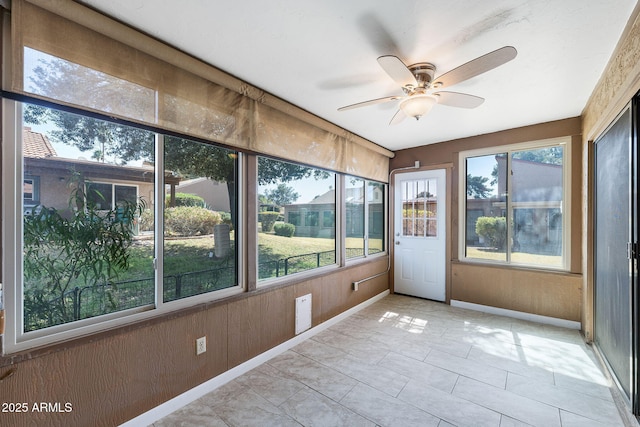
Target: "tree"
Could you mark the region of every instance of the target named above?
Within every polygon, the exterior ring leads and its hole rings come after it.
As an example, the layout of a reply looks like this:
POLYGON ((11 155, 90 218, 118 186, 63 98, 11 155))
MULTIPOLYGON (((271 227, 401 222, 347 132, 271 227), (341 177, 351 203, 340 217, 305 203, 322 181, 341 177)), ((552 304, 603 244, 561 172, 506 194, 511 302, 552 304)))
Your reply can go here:
POLYGON ((264 157, 259 157, 258 162, 258 167, 259 171, 258 182, 261 185, 295 181, 305 178, 312 177, 316 179, 324 179, 330 176, 328 172, 318 169, 295 164, 271 159, 264 157))
POLYGON ((562 164, 563 154, 563 148, 559 146, 530 150, 517 152, 513 153, 513 159, 517 159, 541 163, 558 165, 562 164))
POLYGON ((472 176, 471 174, 467 174, 467 181, 466 188, 467 196, 476 198, 477 199, 483 199, 488 197, 491 193, 492 189, 485 184, 489 181, 489 177, 477 176, 472 176))
POLYGON ((276 205, 281 207, 294 202, 300 197, 300 194, 296 192, 294 188, 281 183, 273 190, 265 191, 265 196, 276 205))
MULTIPOLYGON (((25 318, 32 318, 33 322, 26 322, 24 326, 30 330, 79 319, 76 308, 66 296, 74 287, 92 285, 106 285, 129 267, 129 249, 134 235, 133 223, 145 208, 142 200, 135 203, 123 201, 111 210, 99 210, 93 203, 84 203, 87 199, 83 185, 76 181, 69 202, 69 209, 64 213, 42 206, 34 214, 24 216, 24 296, 25 318)), ((96 192, 94 197, 102 197, 97 191, 89 189, 96 192)))

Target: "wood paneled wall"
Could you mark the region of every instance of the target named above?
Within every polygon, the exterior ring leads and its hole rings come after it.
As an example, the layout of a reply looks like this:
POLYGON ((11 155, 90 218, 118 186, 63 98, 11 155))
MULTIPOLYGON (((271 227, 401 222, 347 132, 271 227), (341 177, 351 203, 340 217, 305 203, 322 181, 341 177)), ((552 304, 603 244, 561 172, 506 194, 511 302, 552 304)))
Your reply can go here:
POLYGON ((451 268, 447 293, 451 299, 580 322, 582 298, 581 290, 582 278, 582 256, 581 245, 583 208, 581 187, 582 171, 581 118, 573 118, 492 133, 399 151, 391 162, 391 168, 406 167, 419 160, 423 168, 441 164, 453 163, 451 182, 447 184, 451 192, 451 214, 450 251, 449 256, 451 268), (463 151, 559 137, 570 136, 572 141, 571 204, 570 273, 527 269, 512 267, 487 266, 482 264, 462 263, 458 261, 458 224, 464 218, 458 218, 458 193, 459 153, 463 151))
POLYGON ((478 304, 578 322, 581 322, 581 307, 579 303, 581 299, 582 275, 576 274, 565 274, 536 270, 527 270, 511 268, 502 268, 494 266, 474 265, 467 263, 452 263, 453 286, 451 298, 460 301, 472 302, 478 304))
POLYGON ((0 378, 13 370, 13 374, 0 383, 0 402, 27 402, 30 410, 26 413, 0 413, 0 426, 111 426, 120 424, 294 337, 295 298, 312 293, 312 322, 315 326, 387 290, 388 280, 386 275, 361 284, 357 293, 351 290, 350 283, 387 270, 388 257, 380 257, 375 260, 331 271, 322 276, 259 290, 224 301, 206 304, 139 324, 7 358, 0 358, 0 378), (32 405, 39 402, 71 404, 72 412, 44 413, 31 411, 32 405), (195 339, 202 336, 207 336, 207 353, 195 356, 195 339))

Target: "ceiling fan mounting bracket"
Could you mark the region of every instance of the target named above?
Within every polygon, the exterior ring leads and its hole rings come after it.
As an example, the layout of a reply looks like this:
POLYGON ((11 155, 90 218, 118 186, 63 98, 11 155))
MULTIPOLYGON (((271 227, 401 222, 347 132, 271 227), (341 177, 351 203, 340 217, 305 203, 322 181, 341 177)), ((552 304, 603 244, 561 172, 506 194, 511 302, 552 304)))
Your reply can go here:
POLYGON ((411 64, 408 68, 415 77, 420 87, 427 87, 431 82, 433 80, 436 69, 435 65, 431 63, 425 62, 411 64))

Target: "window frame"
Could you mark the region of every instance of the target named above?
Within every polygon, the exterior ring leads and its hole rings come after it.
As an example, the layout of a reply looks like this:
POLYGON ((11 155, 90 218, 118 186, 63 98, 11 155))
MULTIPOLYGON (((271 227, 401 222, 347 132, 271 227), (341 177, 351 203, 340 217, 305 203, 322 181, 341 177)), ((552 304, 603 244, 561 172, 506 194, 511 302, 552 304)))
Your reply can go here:
POLYGON ((32 190, 32 197, 29 199, 25 198, 23 192, 23 202, 25 207, 34 207, 40 204, 40 176, 27 174, 23 176, 23 183, 28 180, 31 180, 32 190))
MULTIPOLYGON (((571 152, 572 140, 570 136, 561 137, 510 144, 463 151, 459 152, 458 161, 459 166, 458 185, 458 200, 463 201, 458 207, 458 260, 467 263, 509 266, 557 271, 569 271, 571 267, 571 214, 572 210, 571 201, 572 197, 571 192, 571 161, 572 157, 571 152), (514 262, 510 258, 511 249, 508 244, 504 261, 478 258, 471 258, 466 256, 467 245, 466 241, 467 227, 467 196, 466 192, 467 162, 468 158, 507 153, 507 170, 511 170, 512 153, 517 152, 547 148, 556 146, 563 146, 562 197, 560 208, 562 215, 562 262, 560 266, 514 262)), ((512 185, 512 180, 507 172, 507 200, 505 209, 507 222, 513 217, 514 206, 519 203, 513 202, 511 197, 512 185)), ((512 235, 512 227, 507 227, 507 242, 511 241, 512 235)))
MULTIPOLYGON (((346 263, 351 263, 355 261, 368 259, 374 257, 384 256, 388 250, 387 246, 388 216, 388 184, 373 180, 356 176, 345 174, 345 182, 350 178, 354 178, 362 181, 363 202, 363 219, 362 223, 363 255, 348 257, 346 255, 346 222, 343 228, 345 231, 342 237, 344 242, 346 263), (369 200, 369 188, 379 185, 382 186, 380 205, 382 206, 381 210, 382 218, 382 250, 374 253, 370 253, 370 222, 372 217, 370 208, 377 200, 369 200)), ((341 201, 346 213, 346 197, 341 201)), ((346 195, 346 185, 344 191, 346 195)), ((346 214, 344 218, 347 222, 346 214)))
MULTIPOLYGON (((333 184, 331 187, 335 189, 334 198, 335 213, 334 217, 334 249, 335 263, 283 275, 271 277, 260 278, 259 240, 258 223, 256 220, 254 231, 256 235, 256 244, 255 248, 248 248, 255 252, 255 261, 254 272, 256 279, 256 289, 261 289, 294 280, 326 274, 327 271, 337 269, 343 266, 341 259, 341 254, 344 250, 344 242, 340 218, 342 217, 343 205, 342 178, 345 174, 328 169, 270 156, 262 154, 256 154, 256 178, 255 205, 259 205, 258 197, 260 192, 259 177, 260 172, 259 165, 259 158, 265 158, 271 161, 276 161, 324 171, 331 173, 334 177, 333 184)), ((315 212, 318 226, 323 227, 325 214, 330 211, 324 209, 310 212, 304 209, 287 212, 284 220, 293 224, 290 220, 292 216, 307 226, 307 220, 311 214, 315 212)), ((300 224, 294 224, 297 228, 300 224)))
POLYGON ((109 201, 110 205, 109 209, 113 209, 113 207, 117 205, 116 196, 116 187, 125 187, 134 188, 136 193, 136 200, 139 196, 139 185, 135 185, 127 184, 119 182, 113 182, 102 180, 89 181, 85 181, 85 193, 87 198, 90 196, 88 191, 91 185, 111 185, 111 200, 109 201))

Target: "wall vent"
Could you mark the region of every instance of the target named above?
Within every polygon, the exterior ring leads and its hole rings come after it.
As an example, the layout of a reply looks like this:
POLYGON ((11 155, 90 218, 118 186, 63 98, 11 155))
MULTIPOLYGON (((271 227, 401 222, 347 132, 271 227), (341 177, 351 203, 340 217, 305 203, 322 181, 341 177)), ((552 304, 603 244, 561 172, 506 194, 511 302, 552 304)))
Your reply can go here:
POLYGON ((309 294, 296 298, 295 330, 295 334, 297 335, 311 328, 312 322, 312 294, 309 294))

